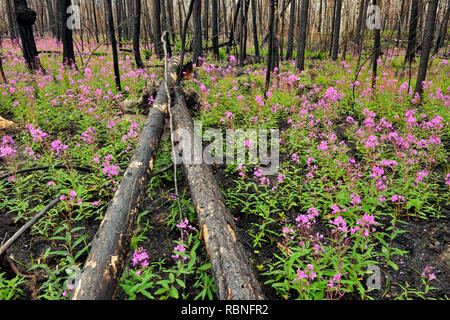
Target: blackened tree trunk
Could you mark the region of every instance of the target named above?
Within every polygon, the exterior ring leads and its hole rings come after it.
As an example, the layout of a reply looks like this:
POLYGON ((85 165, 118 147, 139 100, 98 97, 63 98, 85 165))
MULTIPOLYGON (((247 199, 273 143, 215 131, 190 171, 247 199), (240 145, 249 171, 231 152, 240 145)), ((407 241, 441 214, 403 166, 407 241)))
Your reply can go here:
POLYGON ((396 46, 399 47, 400 45, 401 36, 403 21, 404 20, 403 17, 405 14, 405 8, 406 0, 402 0, 401 6, 400 9, 400 13, 398 18, 397 31, 397 37, 396 46))
POLYGON ((52 0, 47 0, 46 3, 47 3, 48 19, 49 20, 48 23, 49 24, 52 31, 52 34, 54 38, 57 38, 58 29, 56 15, 58 13, 55 13, 52 0))
MULTIPOLYGON (((171 0, 167 0, 167 8, 169 20, 169 32, 173 43, 177 42, 176 41, 174 31, 174 16, 173 1, 171 0)), ((181 29, 181 26, 180 27, 181 29)))
POLYGON ((288 33, 288 41, 287 46, 286 59, 291 59, 293 54, 294 38, 294 32, 296 13, 296 1, 298 0, 291 0, 290 5, 290 17, 288 33))
MULTIPOLYGON (((374 43, 372 61, 373 70, 372 71, 372 87, 375 91, 376 84, 377 72, 378 63, 378 59, 381 55, 381 31, 379 28, 375 27, 374 32, 374 43)), ((373 5, 375 6, 377 5, 377 1, 373 0, 373 5)))
POLYGON ((63 54, 63 64, 70 67, 75 66, 75 59, 73 42, 72 29, 72 25, 69 24, 69 20, 71 13, 67 11, 71 5, 71 0, 63 0, 60 6, 60 13, 59 11, 61 27, 62 32, 63 54))
POLYGON ((116 14, 117 30, 118 39, 119 47, 121 47, 123 34, 122 15, 122 11, 123 9, 122 4, 122 0, 116 0, 115 3, 116 14))
POLYGON ((300 70, 300 71, 304 70, 305 58, 306 43, 307 35, 308 13, 309 9, 309 0, 303 0, 301 10, 301 14, 299 18, 299 31, 297 47, 297 51, 296 68, 300 70))
POLYGON ((439 49, 443 47, 444 45, 445 37, 446 37, 449 19, 450 13, 450 1, 448 4, 447 2, 447 7, 445 15, 441 24, 440 30, 438 36, 435 46, 434 53, 438 53, 439 49))
POLYGON ((354 46, 354 54, 359 54, 360 50, 359 45, 361 37, 361 31, 364 18, 365 6, 365 0, 361 0, 360 2, 359 13, 356 27, 354 39, 353 38, 354 46))
POLYGON ((239 41, 240 39, 239 48, 239 61, 240 65, 244 65, 244 61, 246 58, 246 47, 245 42, 246 44, 246 40, 245 33, 246 35, 247 15, 247 4, 246 6, 247 0, 242 0, 242 6, 240 17, 240 36, 239 41))
POLYGON ((208 41, 208 32, 209 24, 208 26, 209 10, 209 2, 208 0, 204 0, 204 7, 203 14, 202 25, 204 30, 203 32, 203 36, 206 41, 208 41))
POLYGON ((269 30, 269 46, 267 62, 266 79, 265 87, 265 91, 266 93, 270 85, 270 79, 271 73, 274 68, 273 59, 274 52, 275 32, 275 9, 277 6, 277 0, 270 0, 269 19, 269 24, 268 22, 269 30))
POLYGON ((97 15, 96 0, 92 0, 93 12, 94 27, 95 35, 96 42, 99 43, 99 35, 98 37, 99 31, 97 19, 97 15))
POLYGON ((218 11, 217 13, 218 5, 217 0, 211 0, 212 2, 212 43, 213 51, 214 55, 217 60, 219 59, 219 47, 218 20, 218 11))
POLYGON ((201 0, 195 0, 193 11, 194 30, 193 45, 193 63, 198 64, 198 59, 202 54, 202 28, 201 15, 202 11, 201 0))
POLYGON ((114 71, 116 87, 118 91, 121 91, 120 73, 119 68, 118 61, 117 44, 115 35, 115 31, 113 15, 111 0, 106 0, 104 1, 105 5, 105 9, 107 14, 106 20, 107 18, 108 24, 108 35, 110 39, 112 48, 113 58, 114 71))
POLYGON ((428 12, 426 18, 424 34, 424 39, 422 44, 422 48, 420 62, 415 90, 415 94, 418 93, 421 97, 424 89, 422 84, 426 77, 429 59, 430 54, 432 46, 435 28, 436 22, 436 16, 439 0, 430 0, 428 7, 428 12))
POLYGON ((234 34, 237 23, 237 21, 239 14, 241 6, 241 4, 243 0, 238 0, 236 10, 233 19, 232 24, 230 27, 230 32, 228 44, 227 48, 227 52, 229 52, 230 49, 234 42, 234 34))
POLYGON ((253 39, 255 51, 255 55, 258 59, 260 56, 259 46, 258 35, 258 31, 256 19, 257 10, 256 5, 256 0, 251 0, 252 12, 252 19, 253 35, 253 39))
POLYGON ((25 59, 27 66, 31 70, 43 70, 40 61, 38 57, 38 53, 35 42, 33 34, 33 26, 36 21, 36 12, 28 7, 26 0, 14 0, 15 14, 19 29, 22 45, 23 55, 25 59))
POLYGON ((152 0, 152 4, 153 18, 152 22, 153 24, 153 28, 155 52, 158 58, 158 59, 162 59, 164 57, 164 53, 163 46, 161 39, 162 32, 161 31, 161 24, 160 17, 161 13, 160 4, 160 0, 152 0))
POLYGON ((419 0, 412 0, 411 9, 411 13, 409 29, 409 33, 408 44, 405 59, 409 64, 413 63, 415 61, 415 57, 417 38, 417 30, 418 18, 419 4, 419 0))
POLYGON ((338 58, 339 44, 340 32, 341 18, 342 0, 336 0, 335 17, 334 25, 333 30, 333 43, 332 56, 332 60, 336 61, 338 58))
POLYGON ((17 31, 15 27, 13 15, 14 15, 13 9, 11 5, 11 0, 6 0, 6 7, 7 11, 8 21, 9 32, 11 40, 17 39, 17 31))
POLYGON ((135 57, 137 68, 144 68, 144 65, 141 58, 140 51, 140 33, 141 21, 140 23, 141 17, 141 0, 135 0, 135 15, 134 26, 133 45, 133 49, 135 57))

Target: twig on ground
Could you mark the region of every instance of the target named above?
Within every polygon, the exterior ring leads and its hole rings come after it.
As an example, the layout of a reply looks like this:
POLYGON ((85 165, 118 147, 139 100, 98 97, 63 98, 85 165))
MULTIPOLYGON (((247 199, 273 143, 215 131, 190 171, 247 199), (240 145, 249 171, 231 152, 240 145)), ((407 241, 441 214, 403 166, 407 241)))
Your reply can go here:
POLYGON ((29 221, 24 225, 7 241, 0 248, 0 256, 6 251, 8 247, 12 245, 17 238, 18 238, 29 228, 33 225, 46 213, 60 202, 60 200, 59 195, 57 198, 53 200, 29 221))

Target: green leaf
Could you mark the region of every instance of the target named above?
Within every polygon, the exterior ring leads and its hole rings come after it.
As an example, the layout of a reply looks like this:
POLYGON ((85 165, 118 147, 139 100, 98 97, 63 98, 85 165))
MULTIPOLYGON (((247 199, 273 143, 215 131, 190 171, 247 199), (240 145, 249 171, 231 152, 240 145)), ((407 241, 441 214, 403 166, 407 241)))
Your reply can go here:
POLYGON ((186 288, 185 284, 182 280, 178 279, 176 279, 176 281, 178 284, 179 285, 183 288, 186 288))

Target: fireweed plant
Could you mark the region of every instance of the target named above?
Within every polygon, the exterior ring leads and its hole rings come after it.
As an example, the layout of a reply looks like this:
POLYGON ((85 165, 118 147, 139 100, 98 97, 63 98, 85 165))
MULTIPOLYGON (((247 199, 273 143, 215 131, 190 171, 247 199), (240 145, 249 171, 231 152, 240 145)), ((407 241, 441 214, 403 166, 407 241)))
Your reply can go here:
MULTIPOLYGON (((379 265, 388 275, 381 276, 382 292, 390 291, 389 275, 398 270, 394 257, 409 253, 394 247, 396 237, 405 232, 404 225, 418 220, 443 218, 441 207, 449 205, 450 172, 448 163, 450 86, 448 61, 437 55, 432 60, 420 105, 398 63, 398 52, 390 50, 380 59, 377 87, 373 91, 371 71, 364 65, 356 78, 356 59, 333 62, 307 52, 308 71, 295 72, 295 61, 282 62, 274 71, 270 88, 264 95, 265 65, 257 64, 238 67, 236 57, 221 51, 221 61, 210 63, 213 58, 200 59, 192 78, 184 81, 184 87, 194 89, 199 95, 200 107, 192 116, 201 121, 204 129, 280 129, 280 167, 276 175, 262 176, 262 164, 236 163, 223 165, 226 182, 222 183, 223 193, 239 228, 242 220, 250 221, 247 232, 253 249, 249 260, 281 299, 340 299, 348 297, 371 298, 377 291, 366 286, 370 266, 379 265)), ((70 296, 70 271, 80 269, 89 251, 89 224, 98 225, 132 155, 144 121, 141 117, 125 117, 118 105, 124 98, 138 98, 146 82, 160 82, 163 73, 156 68, 136 69, 131 54, 121 54, 119 62, 123 92, 115 90, 111 55, 106 45, 98 49, 106 55, 92 56, 84 67, 77 69, 64 68, 58 56, 44 55, 40 58, 48 73, 28 73, 18 47, 7 41, 3 41, 3 64, 8 82, 0 86, 0 113, 12 119, 21 126, 20 132, 0 137, 0 177, 9 176, 0 180, 0 213, 9 215, 16 222, 28 220, 56 196, 62 201, 31 229, 32 239, 27 247, 29 259, 15 260, 29 271, 40 270, 46 275, 39 288, 39 298, 66 299, 70 296), (34 239, 45 242, 48 247, 38 256, 33 256, 34 239), (39 166, 47 169, 26 173, 16 173, 19 169, 39 166)), ((163 197, 162 206, 168 205, 167 228, 179 235, 170 239, 173 253, 165 258, 151 256, 144 246, 151 226, 147 219, 153 212, 142 212, 132 238, 129 258, 119 283, 120 295, 126 299, 215 299, 214 282, 199 234, 195 211, 186 191, 180 193, 184 220, 179 220, 173 188, 173 170, 151 178, 148 188, 148 197, 163 197)), ((414 289, 406 282, 398 299, 429 298, 440 275, 433 273, 433 265, 417 272, 423 287, 414 289)), ((23 294, 23 283, 30 279, 8 278, 0 272, 0 297, 12 298, 23 294)), ((162 169, 171 163, 170 142, 164 132, 154 170, 162 169)), ((46 39, 38 41, 38 47, 48 50, 61 50, 61 44, 46 39)), ((161 64, 154 55, 149 55, 148 65, 161 64)), ((246 148, 257 142, 249 138, 245 142, 246 148)))

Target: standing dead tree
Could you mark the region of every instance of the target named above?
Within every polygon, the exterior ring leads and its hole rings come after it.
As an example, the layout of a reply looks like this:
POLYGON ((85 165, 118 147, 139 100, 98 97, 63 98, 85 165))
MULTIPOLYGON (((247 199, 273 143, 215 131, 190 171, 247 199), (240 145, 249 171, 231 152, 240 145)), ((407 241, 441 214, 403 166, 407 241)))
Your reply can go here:
POLYGON ((436 16, 439 0, 430 0, 428 7, 428 12, 426 18, 424 35, 424 39, 422 45, 422 49, 416 85, 415 90, 415 94, 422 96, 423 90, 423 81, 425 80, 427 72, 429 59, 433 41, 436 22, 436 16))
POLYGON ((27 66, 29 69, 34 71, 39 70, 43 70, 41 63, 38 57, 38 53, 36 45, 33 34, 33 26, 36 21, 36 12, 28 7, 26 0, 14 0, 14 4, 16 19, 18 24, 22 45, 23 56, 24 56, 27 66))
POLYGON ((121 92, 120 69, 119 71, 118 60, 117 44, 116 41, 114 23, 112 8, 111 0, 105 0, 105 7, 107 16, 108 24, 108 28, 109 38, 111 42, 112 51, 113 55, 113 61, 114 73, 115 77, 116 89, 121 92))

